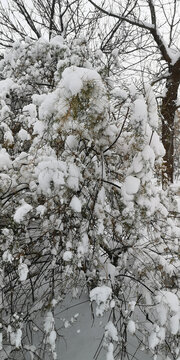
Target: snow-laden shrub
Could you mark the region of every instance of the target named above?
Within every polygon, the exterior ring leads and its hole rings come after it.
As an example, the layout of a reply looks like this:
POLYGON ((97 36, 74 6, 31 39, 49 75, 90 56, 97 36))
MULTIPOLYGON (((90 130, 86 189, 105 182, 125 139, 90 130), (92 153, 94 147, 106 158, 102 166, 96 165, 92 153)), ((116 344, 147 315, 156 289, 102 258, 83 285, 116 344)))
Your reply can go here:
POLYGON ((96 303, 96 314, 101 315, 108 310, 112 316, 105 328, 103 345, 107 350, 107 358, 112 360, 121 348, 125 358, 128 334, 136 336, 144 349, 150 349, 154 355, 178 357, 179 300, 178 287, 178 242, 179 230, 169 216, 167 195, 161 188, 157 171, 161 166, 164 150, 157 132, 157 109, 151 88, 147 87, 145 96, 126 92, 122 89, 111 89, 91 65, 87 57, 88 51, 86 45, 77 40, 71 45, 65 44, 61 37, 56 37, 49 42, 43 39, 33 43, 29 38, 22 44, 17 43, 10 52, 6 54, 0 65, 3 80, 0 81, 0 172, 0 189, 1 211, 0 217, 1 265, 0 279, 1 293, 1 319, 0 356, 4 359, 13 352, 18 359, 22 350, 42 357, 41 339, 51 358, 57 359, 55 343, 58 337, 56 325, 55 309, 71 291, 73 295, 83 289, 88 290, 92 304, 96 303), (119 99, 124 94, 119 117, 117 110, 119 99), (35 334, 39 328, 39 343, 35 334), (40 317, 43 313, 44 318, 43 325, 40 317))

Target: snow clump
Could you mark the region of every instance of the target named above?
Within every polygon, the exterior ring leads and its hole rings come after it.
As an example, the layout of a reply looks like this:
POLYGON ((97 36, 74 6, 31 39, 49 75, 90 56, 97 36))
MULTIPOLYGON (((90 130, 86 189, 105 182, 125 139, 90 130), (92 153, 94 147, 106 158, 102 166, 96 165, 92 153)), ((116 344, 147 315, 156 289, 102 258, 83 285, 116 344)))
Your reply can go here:
POLYGON ((99 316, 103 316, 104 311, 106 311, 110 308, 110 304, 112 296, 112 290, 111 288, 104 285, 103 286, 94 288, 90 292, 90 302, 95 301, 97 305, 96 311, 96 315, 99 316))
POLYGON ((17 209, 14 215, 14 221, 18 223, 19 223, 24 220, 25 217, 27 213, 31 211, 32 210, 32 206, 25 202, 23 202, 23 204, 19 207, 17 209))
POLYGON ((139 178, 135 177, 130 175, 131 176, 127 176, 125 180, 125 190, 127 194, 132 195, 136 194, 138 191, 140 187, 140 182, 139 178))

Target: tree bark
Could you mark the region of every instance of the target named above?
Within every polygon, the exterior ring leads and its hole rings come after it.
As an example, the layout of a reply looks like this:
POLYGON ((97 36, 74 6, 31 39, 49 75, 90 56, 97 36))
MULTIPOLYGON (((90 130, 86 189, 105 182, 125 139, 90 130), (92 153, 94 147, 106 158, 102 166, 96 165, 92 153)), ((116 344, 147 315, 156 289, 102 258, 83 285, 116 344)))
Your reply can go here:
POLYGON ((168 183, 173 183, 174 165, 174 123, 175 115, 177 107, 177 102, 176 104, 178 94, 178 90, 180 82, 180 59, 171 67, 170 75, 167 81, 166 88, 166 93, 163 99, 161 108, 162 122, 162 142, 164 146, 166 152, 164 158, 164 168, 162 174, 162 181, 164 185, 168 183))

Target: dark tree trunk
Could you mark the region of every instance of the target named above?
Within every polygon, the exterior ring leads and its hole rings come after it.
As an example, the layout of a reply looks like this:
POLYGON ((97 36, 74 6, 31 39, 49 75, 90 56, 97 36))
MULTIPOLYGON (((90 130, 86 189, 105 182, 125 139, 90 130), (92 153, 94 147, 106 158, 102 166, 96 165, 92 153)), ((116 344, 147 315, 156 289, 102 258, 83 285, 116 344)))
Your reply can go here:
POLYGON ((171 183, 173 182, 174 168, 174 124, 175 114, 177 107, 177 100, 178 90, 180 82, 180 60, 178 60, 175 65, 171 67, 171 75, 170 75, 166 85, 166 94, 163 99, 161 108, 162 122, 162 140, 166 153, 164 157, 164 167, 162 177, 163 184, 171 183))

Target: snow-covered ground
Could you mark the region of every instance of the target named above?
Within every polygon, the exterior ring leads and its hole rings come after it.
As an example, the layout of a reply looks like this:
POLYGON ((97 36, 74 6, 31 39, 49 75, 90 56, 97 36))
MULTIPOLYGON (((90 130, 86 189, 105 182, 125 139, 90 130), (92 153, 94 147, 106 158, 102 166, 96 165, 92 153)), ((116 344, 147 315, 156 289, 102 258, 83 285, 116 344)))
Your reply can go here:
MULTIPOLYGON (((57 360, 106 360, 106 351, 102 348, 101 343, 104 331, 104 327, 108 321, 109 314, 103 317, 96 317, 94 310, 95 317, 93 319, 92 310, 90 304, 85 295, 78 300, 73 300, 70 305, 68 301, 64 306, 64 311, 57 315, 59 320, 66 319, 66 326, 68 326, 68 321, 70 324, 72 318, 77 315, 76 320, 71 327, 64 328, 59 332, 64 336, 59 338, 57 342, 57 352, 58 356, 57 360), (98 353, 100 355, 97 357, 98 353)), ((128 348, 129 356, 129 360, 133 359, 136 360, 148 360, 152 359, 152 356, 137 349, 135 339, 130 335, 128 348)), ((120 355, 117 359, 121 359, 120 355)))

